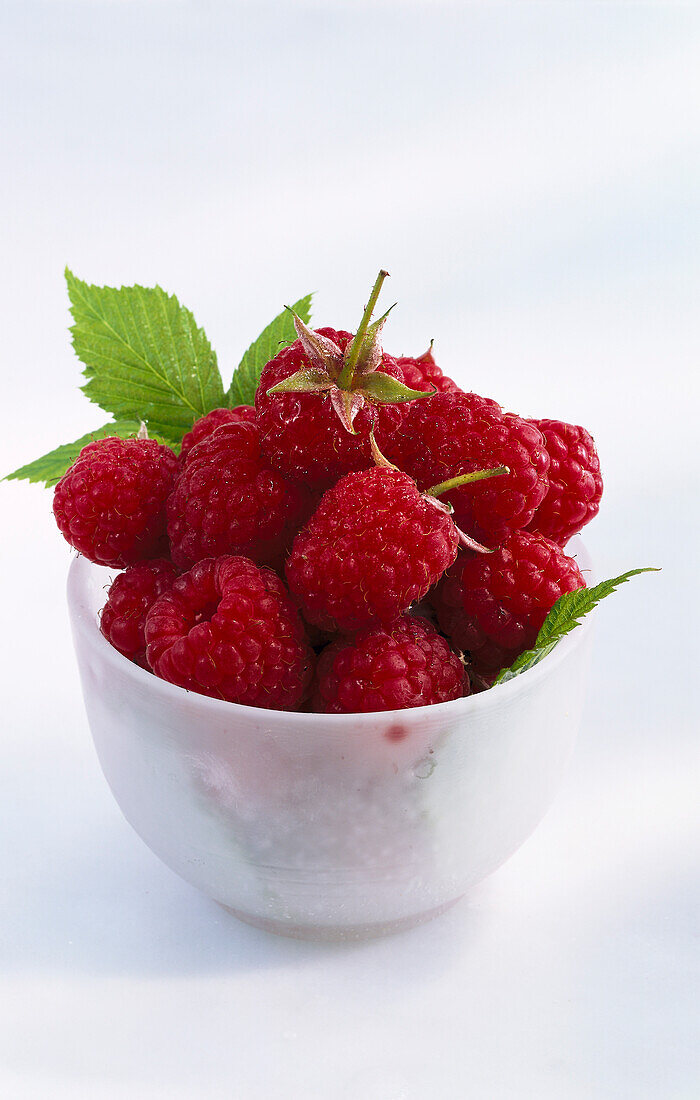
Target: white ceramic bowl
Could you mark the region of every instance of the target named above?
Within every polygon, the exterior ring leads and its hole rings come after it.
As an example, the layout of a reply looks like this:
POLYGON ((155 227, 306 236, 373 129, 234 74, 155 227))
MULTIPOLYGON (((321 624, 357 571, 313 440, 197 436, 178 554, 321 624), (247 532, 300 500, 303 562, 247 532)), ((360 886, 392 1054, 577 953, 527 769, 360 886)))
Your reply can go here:
MULTIPOLYGON (((70 568, 67 597, 88 718, 102 769, 123 814, 147 845, 172 869, 246 921, 276 933, 316 939, 356 938, 386 933, 423 922, 440 913, 506 860, 532 832, 552 801, 573 746, 581 714, 591 634, 588 620, 565 639, 543 662, 508 683, 473 697, 412 710, 354 715, 318 715, 262 710, 204 697, 157 679, 120 655, 101 635, 97 622, 110 572, 77 557, 70 568)), ((577 539, 569 548, 585 570, 589 561, 577 539)))

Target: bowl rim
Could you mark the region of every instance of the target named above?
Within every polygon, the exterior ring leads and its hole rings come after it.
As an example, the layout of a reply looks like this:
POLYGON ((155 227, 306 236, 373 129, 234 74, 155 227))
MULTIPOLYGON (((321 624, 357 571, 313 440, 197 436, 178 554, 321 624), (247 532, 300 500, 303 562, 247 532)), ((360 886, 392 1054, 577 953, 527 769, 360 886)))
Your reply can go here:
MULTIPOLYGON (((199 706, 206 711, 226 717, 241 711, 248 719, 255 717, 287 725, 306 727, 311 723, 341 727, 345 725, 376 724, 378 718, 408 723, 425 721, 428 715, 448 718, 471 713, 477 714, 492 707, 504 704, 530 689, 539 681, 550 676, 561 663, 583 644, 591 628, 593 615, 586 615, 581 624, 560 640, 552 652, 531 668, 492 689, 445 702, 404 709, 338 714, 317 714, 306 711, 287 711, 255 707, 199 694, 157 677, 131 661, 112 646, 100 631, 98 616, 93 613, 88 593, 88 584, 95 569, 108 570, 77 553, 70 564, 67 580, 67 597, 74 632, 79 630, 92 647, 96 646, 100 656, 120 674, 133 677, 137 684, 172 702, 187 696, 189 704, 199 706)), ((584 559, 579 568, 593 580, 593 572, 585 545, 576 535, 572 548, 584 559)))

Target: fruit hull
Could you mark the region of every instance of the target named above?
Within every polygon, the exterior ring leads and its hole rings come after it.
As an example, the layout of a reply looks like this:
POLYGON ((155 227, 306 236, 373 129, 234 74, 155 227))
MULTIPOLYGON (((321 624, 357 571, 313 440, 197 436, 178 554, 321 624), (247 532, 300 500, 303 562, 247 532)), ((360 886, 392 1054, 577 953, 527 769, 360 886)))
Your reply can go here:
MULTIPOLYGON (((471 698, 410 710, 362 715, 291 714, 257 709, 206 698, 161 681, 125 659, 104 640, 97 624, 108 572, 78 557, 71 566, 68 588, 70 614, 88 718, 101 767, 124 816, 153 852, 179 875, 248 922, 280 934, 319 939, 354 939, 396 931, 435 917, 506 860, 531 833, 552 802, 573 746, 581 715, 591 639, 590 617, 539 665, 506 684, 471 698)), ((570 547, 584 570, 589 564, 577 539, 570 547)))

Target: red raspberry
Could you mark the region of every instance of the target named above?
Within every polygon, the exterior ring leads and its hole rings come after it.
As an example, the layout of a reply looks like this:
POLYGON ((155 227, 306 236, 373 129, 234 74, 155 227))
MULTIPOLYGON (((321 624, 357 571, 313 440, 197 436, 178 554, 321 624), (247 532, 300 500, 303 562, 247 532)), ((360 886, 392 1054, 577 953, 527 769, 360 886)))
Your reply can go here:
POLYGON ((548 493, 527 529, 542 534, 562 547, 597 514, 603 489, 599 459, 592 436, 582 427, 551 419, 531 420, 543 434, 550 460, 548 493))
POLYGON ((405 384, 413 389, 422 391, 429 390, 433 386, 439 392, 462 392, 460 387, 450 378, 442 373, 441 369, 436 363, 432 354, 432 345, 422 356, 416 358, 408 357, 399 357, 397 361, 403 373, 405 384))
POLYGON ((348 474, 326 493, 307 526, 296 536, 286 568, 291 592, 300 600, 307 620, 325 629, 357 630, 376 619, 386 623, 395 620, 413 601, 421 598, 455 559, 459 538, 450 516, 421 495, 410 477, 393 468, 376 467, 348 474))
POLYGON ((168 529, 173 560, 178 568, 185 569, 202 559, 228 553, 242 553, 261 563, 279 564, 294 534, 309 513, 311 506, 308 493, 300 486, 289 484, 272 468, 261 450, 259 430, 254 423, 223 424, 192 448, 168 502, 168 529))
POLYGON ((108 437, 87 444, 55 487, 53 509, 59 530, 72 546, 90 560, 102 565, 121 568, 166 551, 165 526, 165 501, 172 487, 178 460, 171 449, 152 440, 108 437))
POLYGON ((101 613, 100 622, 101 631, 110 644, 127 657, 146 668, 144 630, 147 613, 155 600, 171 586, 177 576, 175 568, 170 561, 160 558, 134 565, 116 577, 109 590, 108 599, 101 613))
POLYGON ((185 434, 182 440, 180 452, 180 462, 183 464, 192 447, 211 434, 217 428, 227 423, 255 423, 255 410, 252 406, 242 405, 232 409, 224 408, 216 408, 196 421, 189 432, 185 434))
POLYGON ((586 586, 577 564, 557 546, 542 536, 519 530, 490 555, 462 553, 431 595, 441 628, 459 648, 469 652, 476 672, 487 675, 511 664, 520 653, 532 647, 548 612, 561 595, 586 586))
POLYGON ((199 562, 154 603, 148 615, 145 629, 148 660, 156 675, 191 691, 251 706, 284 710, 296 709, 304 699, 311 679, 313 657, 298 617, 282 581, 269 569, 261 568, 245 557, 224 556, 199 562))
MULTIPOLYGON (((273 466, 290 478, 302 481, 313 489, 326 489, 346 472, 368 468, 372 463, 369 442, 369 432, 374 422, 376 439, 382 448, 404 418, 407 406, 399 404, 366 405, 357 412, 354 422, 355 435, 346 430, 335 411, 328 393, 304 392, 267 394, 269 389, 299 371, 311 366, 300 339, 278 353, 263 369, 255 400, 256 411, 264 448, 273 466)), ((344 352, 353 339, 350 333, 322 327, 317 333, 331 340, 344 352)), ((403 382, 403 374, 395 359, 383 353, 379 370, 403 382)))
POLYGON ((348 713, 393 710, 422 706, 448 701, 469 693, 469 685, 461 659, 452 650, 448 642, 424 619, 407 616, 391 624, 374 626, 359 632, 353 639, 335 642, 324 650, 318 661, 313 707, 314 711, 326 713, 348 713))
POLYGON ((513 414, 503 412, 494 401, 469 393, 439 393, 428 399, 412 402, 400 431, 392 439, 386 452, 389 458, 414 478, 421 489, 427 489, 460 474, 505 465, 510 469, 509 475, 469 484, 445 494, 440 498, 454 505, 454 523, 474 538, 493 546, 504 540, 512 531, 526 526, 547 494, 549 459, 541 432, 532 424, 513 414))

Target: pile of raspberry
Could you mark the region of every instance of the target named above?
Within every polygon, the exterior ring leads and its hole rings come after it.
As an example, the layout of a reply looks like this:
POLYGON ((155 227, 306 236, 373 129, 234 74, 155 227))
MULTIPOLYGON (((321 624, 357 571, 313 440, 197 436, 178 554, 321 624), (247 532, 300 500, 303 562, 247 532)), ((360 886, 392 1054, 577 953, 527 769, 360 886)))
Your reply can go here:
POLYGON ((367 340, 353 378, 353 336, 330 328, 314 331, 298 324, 299 338, 264 366, 253 408, 215 409, 192 425, 177 454, 169 447, 148 438, 105 438, 88 444, 55 488, 54 513, 59 529, 73 547, 92 561, 118 570, 99 620, 103 635, 127 660, 184 689, 254 707, 327 713, 385 711, 445 702, 488 688, 501 670, 532 645, 549 610, 560 596, 586 584, 566 545, 598 512, 603 483, 593 438, 585 429, 556 420, 529 420, 504 410, 492 399, 463 391, 438 368, 431 351, 417 358, 391 356, 367 340))

